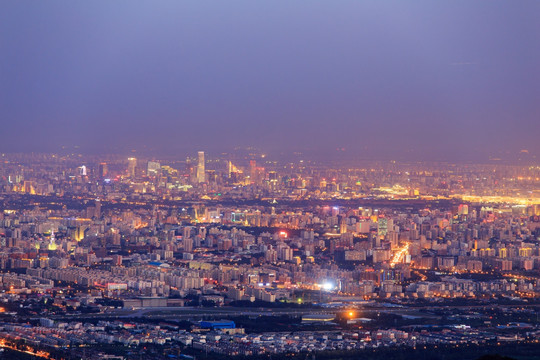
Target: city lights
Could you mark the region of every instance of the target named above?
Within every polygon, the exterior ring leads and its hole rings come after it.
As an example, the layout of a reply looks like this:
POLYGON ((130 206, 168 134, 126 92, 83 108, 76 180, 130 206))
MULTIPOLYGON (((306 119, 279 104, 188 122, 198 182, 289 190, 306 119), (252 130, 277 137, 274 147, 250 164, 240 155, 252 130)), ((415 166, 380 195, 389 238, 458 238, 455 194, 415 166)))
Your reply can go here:
POLYGON ((123 1, 32 2, 4 0, 0 6, 0 307, 0 359, 210 359, 215 360, 288 359, 533 359, 540 355, 540 41, 540 2, 418 1, 273 2, 123 1))

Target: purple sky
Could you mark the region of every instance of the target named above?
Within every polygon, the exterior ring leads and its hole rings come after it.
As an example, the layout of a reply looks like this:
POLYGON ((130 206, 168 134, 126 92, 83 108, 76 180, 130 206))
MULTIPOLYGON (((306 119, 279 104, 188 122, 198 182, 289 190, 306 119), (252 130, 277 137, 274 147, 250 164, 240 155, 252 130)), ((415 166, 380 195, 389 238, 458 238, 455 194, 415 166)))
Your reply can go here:
POLYGON ((335 147, 345 147, 349 155, 422 159, 485 159, 505 152, 518 153, 522 148, 540 156, 540 1, 276 1, 2 1, 0 5, 0 151, 56 151, 62 146, 79 146, 82 151, 125 151, 144 148, 164 153, 201 150, 216 151, 251 145, 270 151, 308 150, 315 153, 335 152, 335 147))

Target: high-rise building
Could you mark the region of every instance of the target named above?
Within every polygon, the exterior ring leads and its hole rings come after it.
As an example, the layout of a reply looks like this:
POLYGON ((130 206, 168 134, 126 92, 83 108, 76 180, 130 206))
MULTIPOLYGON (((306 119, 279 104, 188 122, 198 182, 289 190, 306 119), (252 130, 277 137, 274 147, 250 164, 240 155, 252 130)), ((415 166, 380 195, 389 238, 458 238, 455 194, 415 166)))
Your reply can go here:
POLYGON ((117 266, 121 266, 123 260, 122 255, 113 255, 112 258, 113 265, 117 266))
POLYGON ((227 172, 228 176, 226 177, 231 178, 231 174, 233 171, 233 166, 231 161, 227 161, 227 172))
POLYGON ((100 200, 96 200, 95 203, 95 210, 94 215, 96 218, 100 218, 101 216, 101 202, 100 200))
POLYGON ((198 154, 197 174, 197 182, 200 183, 204 183, 206 179, 205 172, 205 160, 204 151, 199 151, 198 154))
POLYGON ((57 250, 57 245, 55 241, 55 237, 53 229, 51 232, 50 241, 48 245, 48 250, 57 250))
POLYGON ((159 173, 161 169, 161 166, 159 162, 151 161, 149 161, 147 165, 147 175, 150 176, 157 176, 159 173))
POLYGON ((130 177, 135 177, 135 171, 137 164, 137 159, 133 157, 129 157, 131 158, 128 158, 128 162, 127 175, 130 177))
POLYGON ((388 227, 388 219, 381 217, 378 220, 378 236, 379 236, 383 237, 387 235, 388 227))
POLYGON ((107 163, 103 162, 99 164, 98 173, 100 178, 105 178, 108 174, 108 167, 107 163))
POLYGON ((186 252, 192 252, 193 250, 193 239, 191 238, 184 238, 183 241, 183 250, 186 252))
POLYGON ((256 160, 250 160, 249 164, 250 172, 250 181, 251 183, 255 183, 256 173, 256 160))
POLYGON ((344 234, 347 233, 347 224, 345 218, 346 217, 343 217, 340 222, 340 234, 344 234))

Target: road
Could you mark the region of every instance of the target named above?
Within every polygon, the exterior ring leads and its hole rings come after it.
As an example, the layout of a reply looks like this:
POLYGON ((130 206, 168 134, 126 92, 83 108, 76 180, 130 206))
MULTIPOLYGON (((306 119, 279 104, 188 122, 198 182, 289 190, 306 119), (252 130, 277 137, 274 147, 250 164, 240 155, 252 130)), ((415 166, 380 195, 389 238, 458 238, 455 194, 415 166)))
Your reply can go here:
MULTIPOLYGON (((183 320, 193 321, 207 319, 214 319, 241 316, 274 316, 287 315, 297 317, 308 314, 336 314, 345 309, 327 308, 306 308, 302 309, 280 308, 248 308, 226 307, 212 308, 190 307, 150 307, 146 308, 126 309, 111 309, 101 313, 76 315, 76 319, 127 319, 139 318, 156 319, 183 320)), ((488 306, 437 306, 415 307, 353 307, 357 313, 357 317, 375 317, 379 314, 391 314, 403 316, 409 316, 421 318, 439 318, 439 316, 429 312, 437 309, 444 310, 454 309, 467 310, 474 310, 490 308, 529 307, 540 308, 540 305, 494 305, 488 306)), ((56 320, 73 320, 75 315, 60 315, 50 317, 56 320)))
MULTIPOLYGON (((276 316, 287 315, 297 317, 308 314, 337 314, 342 309, 312 309, 308 308, 304 309, 270 308, 236 308, 232 307, 210 308, 188 307, 170 308, 172 307, 155 307, 151 308, 129 309, 113 309, 102 313, 78 315, 78 319, 106 318, 115 319, 128 319, 143 317, 149 319, 185 320, 192 321, 207 319, 215 319, 242 316, 276 316)), ((423 313, 417 308, 361 308, 363 309, 355 309, 359 317, 372 317, 377 316, 377 313, 383 313, 421 317, 438 318, 436 315, 423 313)), ((73 316, 65 315, 60 316, 51 317, 56 320, 72 320, 73 316)))

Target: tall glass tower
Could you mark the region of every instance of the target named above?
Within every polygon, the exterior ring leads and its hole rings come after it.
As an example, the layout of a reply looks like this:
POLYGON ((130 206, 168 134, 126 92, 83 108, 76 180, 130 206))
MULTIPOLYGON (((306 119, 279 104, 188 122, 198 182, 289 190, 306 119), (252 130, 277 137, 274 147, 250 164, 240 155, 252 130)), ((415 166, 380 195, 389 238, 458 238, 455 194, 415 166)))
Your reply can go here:
POLYGON ((204 183, 206 179, 205 178, 205 160, 204 151, 199 151, 198 154, 197 174, 197 182, 200 183, 204 183))

